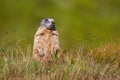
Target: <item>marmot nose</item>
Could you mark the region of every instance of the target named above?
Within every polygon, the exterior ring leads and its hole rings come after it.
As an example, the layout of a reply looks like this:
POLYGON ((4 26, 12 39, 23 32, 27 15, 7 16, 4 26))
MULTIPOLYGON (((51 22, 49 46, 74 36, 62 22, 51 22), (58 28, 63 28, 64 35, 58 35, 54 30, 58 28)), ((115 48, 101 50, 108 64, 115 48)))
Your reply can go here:
POLYGON ((55 24, 55 23, 54 19, 51 23, 54 24, 55 24))

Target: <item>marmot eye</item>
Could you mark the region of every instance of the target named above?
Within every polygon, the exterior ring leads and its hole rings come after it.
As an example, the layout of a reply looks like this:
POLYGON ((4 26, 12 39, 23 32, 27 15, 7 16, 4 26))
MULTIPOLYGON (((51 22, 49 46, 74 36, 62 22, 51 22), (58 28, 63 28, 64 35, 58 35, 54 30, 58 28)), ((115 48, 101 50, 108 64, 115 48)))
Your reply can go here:
POLYGON ((49 19, 45 19, 46 23, 48 20, 49 19))

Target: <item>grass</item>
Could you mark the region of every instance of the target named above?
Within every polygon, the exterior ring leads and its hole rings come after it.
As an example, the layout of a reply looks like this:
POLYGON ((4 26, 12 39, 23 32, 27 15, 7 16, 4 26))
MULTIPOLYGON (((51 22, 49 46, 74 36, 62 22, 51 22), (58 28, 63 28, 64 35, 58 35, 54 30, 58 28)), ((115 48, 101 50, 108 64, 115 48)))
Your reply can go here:
POLYGON ((87 48, 83 45, 79 45, 77 48, 68 50, 61 50, 58 56, 58 59, 54 58, 52 63, 44 65, 41 64, 37 61, 33 60, 32 55, 32 46, 31 44, 29 45, 22 43, 17 43, 11 46, 7 46, 9 45, 5 43, 1 43, 0 48, 0 79, 3 80, 120 80, 120 41, 116 41, 118 42, 108 43, 102 44, 102 45, 96 48, 87 48))

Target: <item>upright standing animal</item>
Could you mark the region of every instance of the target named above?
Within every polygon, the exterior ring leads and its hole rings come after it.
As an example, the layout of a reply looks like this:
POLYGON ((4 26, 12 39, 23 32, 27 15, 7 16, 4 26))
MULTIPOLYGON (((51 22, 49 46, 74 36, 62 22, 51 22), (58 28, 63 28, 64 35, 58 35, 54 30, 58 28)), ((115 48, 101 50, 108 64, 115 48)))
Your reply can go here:
POLYGON ((53 54, 57 54, 57 51, 58 53, 60 47, 59 46, 59 40, 58 33, 55 27, 55 23, 54 19, 50 18, 45 18, 47 19, 44 19, 41 21, 40 26, 37 31, 35 35, 34 36, 33 54, 33 57, 43 63, 49 62, 51 58, 52 53, 53 54))

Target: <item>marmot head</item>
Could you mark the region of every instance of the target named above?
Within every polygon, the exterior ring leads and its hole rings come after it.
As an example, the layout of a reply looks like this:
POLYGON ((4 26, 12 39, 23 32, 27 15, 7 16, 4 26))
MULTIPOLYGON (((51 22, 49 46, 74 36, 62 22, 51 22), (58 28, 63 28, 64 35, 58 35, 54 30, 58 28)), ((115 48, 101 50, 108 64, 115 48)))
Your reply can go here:
POLYGON ((40 24, 40 28, 45 28, 51 30, 56 30, 55 26, 55 22, 54 19, 50 18, 46 18, 42 20, 40 24))

